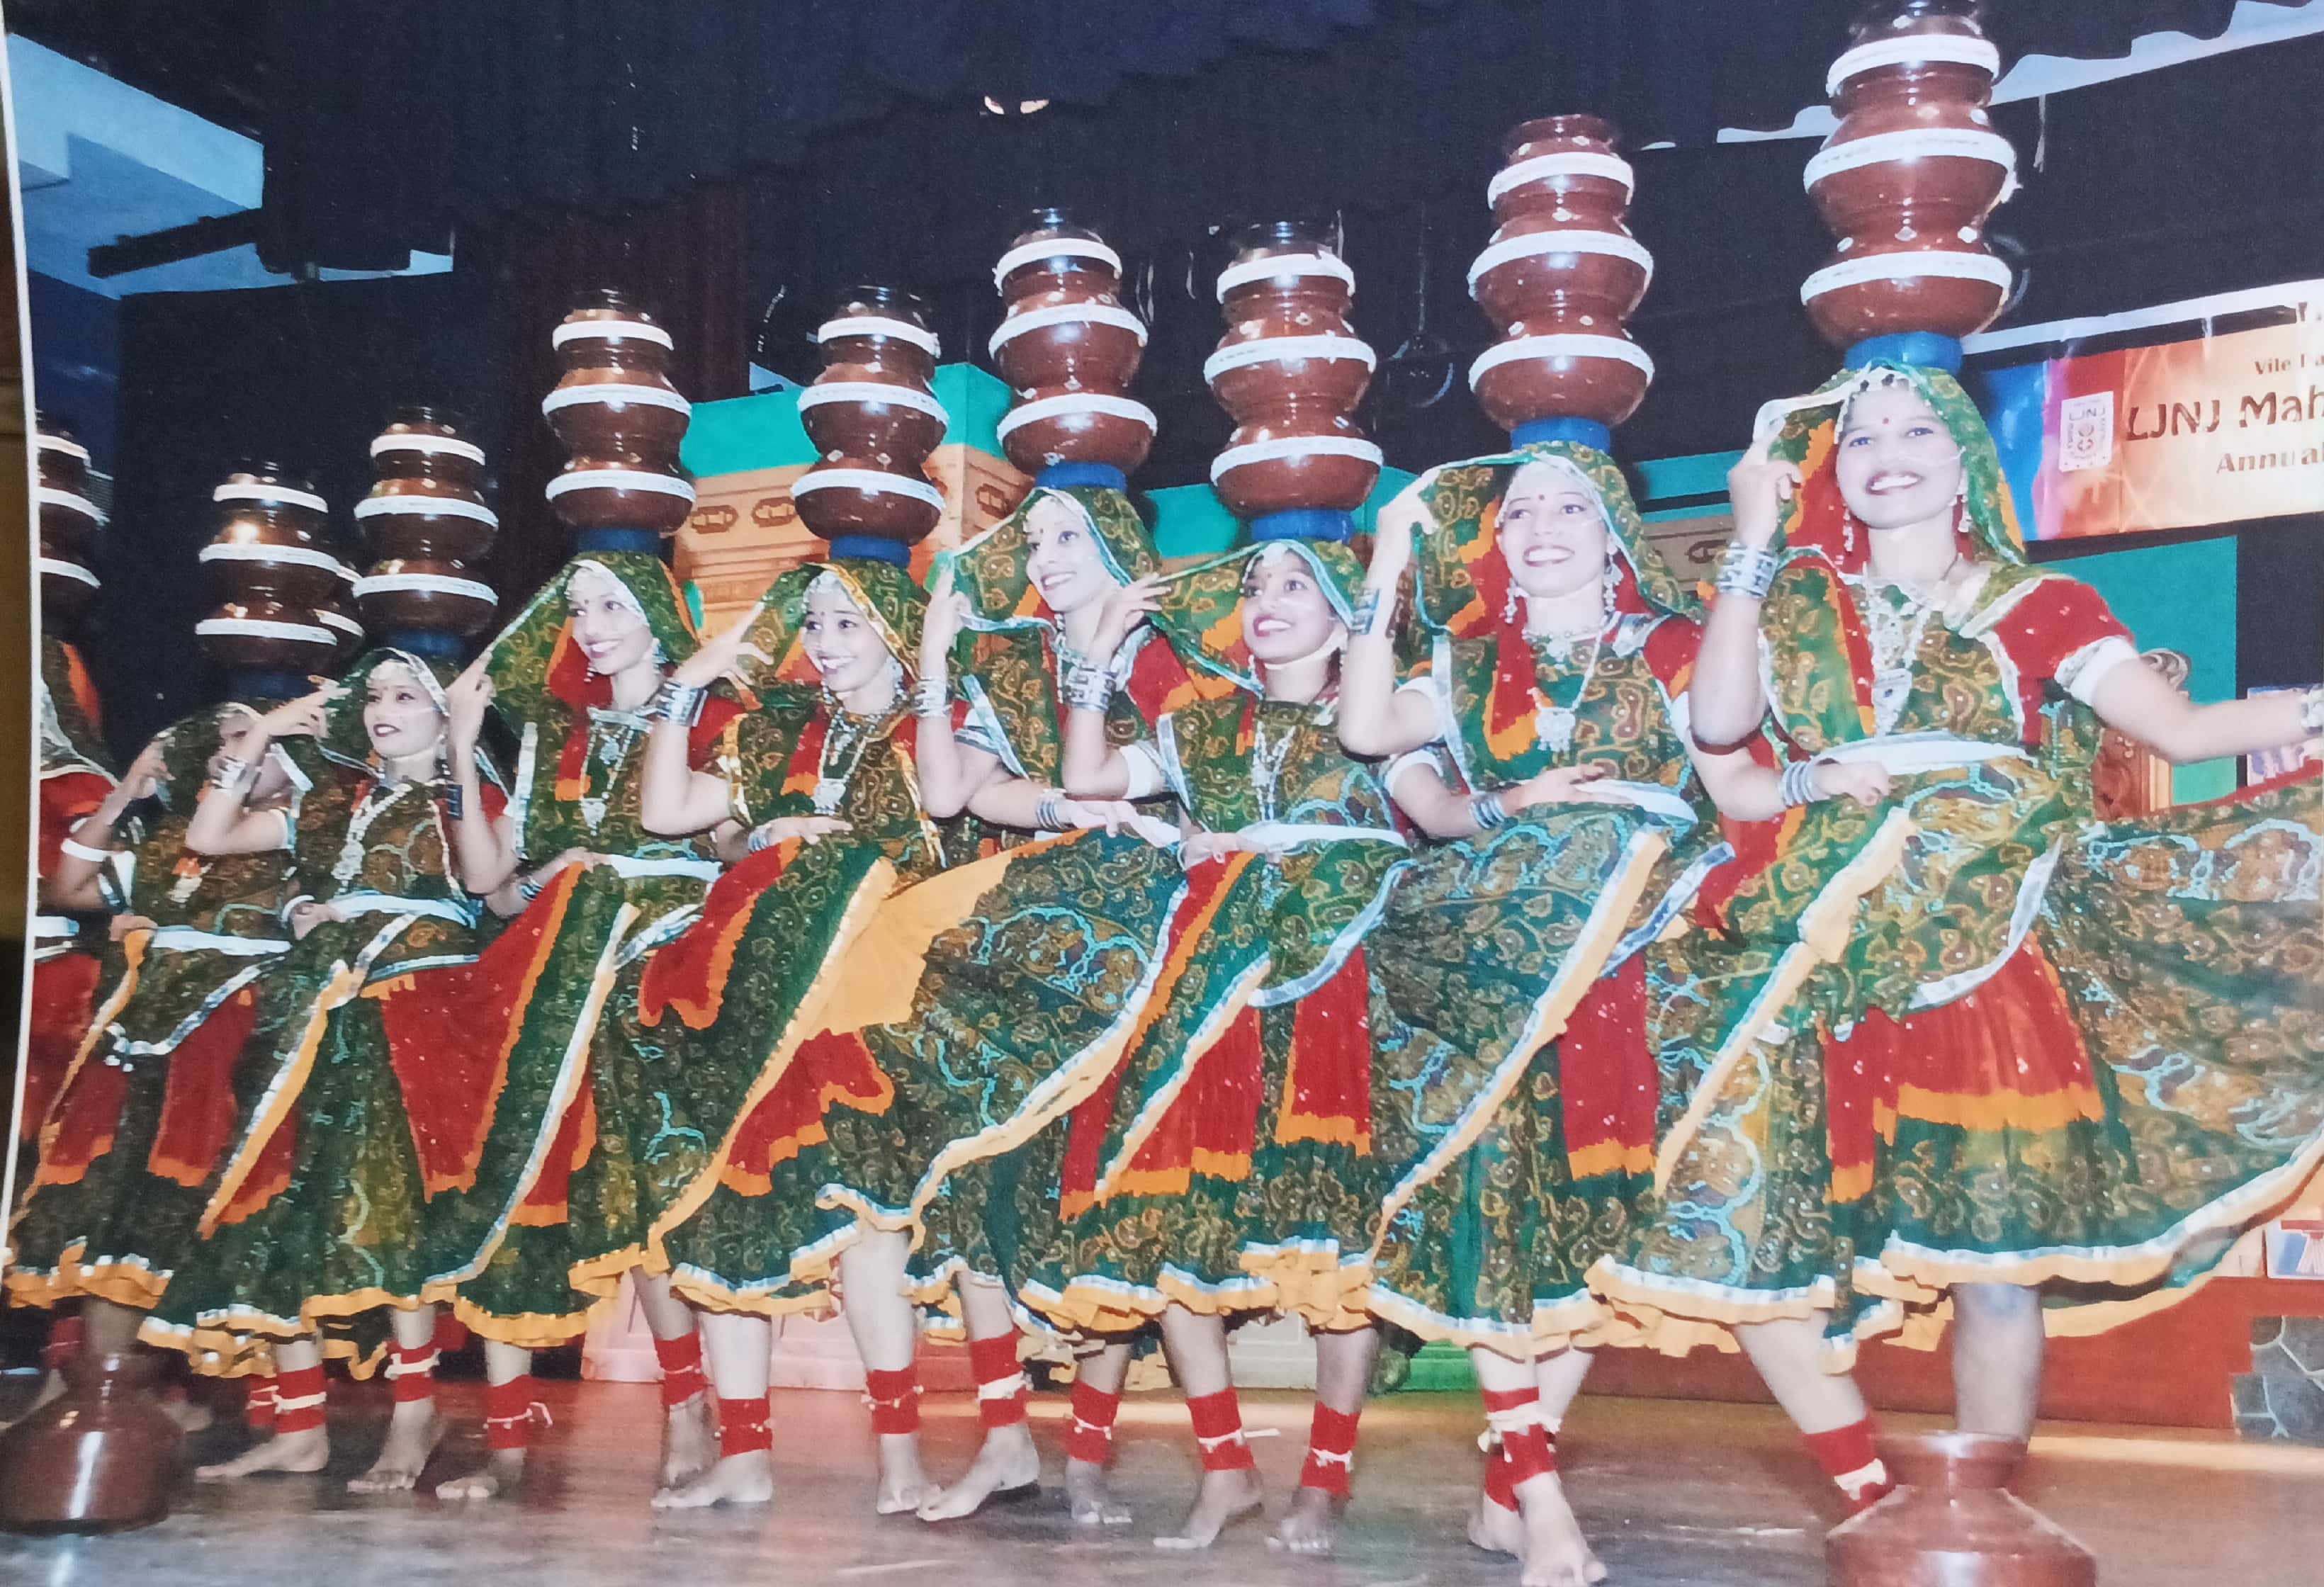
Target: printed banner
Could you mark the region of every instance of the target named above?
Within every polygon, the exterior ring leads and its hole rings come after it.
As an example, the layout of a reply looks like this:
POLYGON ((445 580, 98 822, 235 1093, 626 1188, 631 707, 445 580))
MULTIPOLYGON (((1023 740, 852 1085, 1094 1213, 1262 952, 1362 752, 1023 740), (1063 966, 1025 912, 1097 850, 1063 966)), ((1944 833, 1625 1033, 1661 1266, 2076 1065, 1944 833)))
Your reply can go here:
POLYGON ((2285 286, 2276 306, 2236 313, 2230 318, 2104 332, 2065 341, 2063 356, 1983 372, 1991 420, 2016 491, 2024 529, 2031 539, 2052 540, 2203 527, 2324 512, 2324 281, 2285 286), (2104 350, 2077 350, 2102 339, 2104 350))

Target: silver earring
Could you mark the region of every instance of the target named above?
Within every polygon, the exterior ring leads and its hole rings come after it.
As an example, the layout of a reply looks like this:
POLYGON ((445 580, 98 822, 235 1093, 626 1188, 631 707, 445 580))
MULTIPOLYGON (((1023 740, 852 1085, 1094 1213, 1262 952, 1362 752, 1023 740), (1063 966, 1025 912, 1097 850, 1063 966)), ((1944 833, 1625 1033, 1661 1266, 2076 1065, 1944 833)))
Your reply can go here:
POLYGON ((1619 569, 1610 558, 1604 567, 1601 576, 1602 606, 1603 621, 1609 624, 1613 620, 1617 607, 1617 597, 1619 581, 1619 569))
POLYGON ((1516 583, 1512 579, 1506 586, 1502 616, 1504 623, 1513 622, 1517 615, 1519 594, 1516 583))

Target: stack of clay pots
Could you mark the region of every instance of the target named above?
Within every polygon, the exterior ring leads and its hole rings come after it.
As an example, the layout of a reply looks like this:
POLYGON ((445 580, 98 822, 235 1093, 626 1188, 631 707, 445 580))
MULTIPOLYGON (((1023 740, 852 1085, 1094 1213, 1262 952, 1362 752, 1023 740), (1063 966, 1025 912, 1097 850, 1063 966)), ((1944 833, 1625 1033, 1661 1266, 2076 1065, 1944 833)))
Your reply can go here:
POLYGON ((673 387, 669 372, 674 344, 669 332, 622 294, 609 291, 591 293, 551 334, 563 373, 541 408, 570 458, 546 493, 559 520, 583 535, 601 531, 670 535, 686 521, 695 503, 695 486, 678 465, 678 448, 690 420, 690 403, 673 387))
POLYGON ((885 288, 867 287, 854 291, 817 332, 825 369, 798 397, 799 416, 818 459, 791 484, 791 497, 803 523, 841 554, 898 555, 876 547, 908 548, 934 531, 945 508, 942 494, 927 475, 926 465, 945 435, 948 417, 930 388, 940 347, 919 299, 885 288))
POLYGON ((1876 337, 1923 332, 1957 339, 1982 328, 1998 313, 2009 291, 2011 271, 1987 243, 1985 226, 1991 210, 2015 189, 2015 153, 2007 139, 1993 130, 1986 106, 1999 67, 1998 54, 1967 0, 1887 0, 1854 26, 1850 46, 1833 63, 1826 85, 1841 122, 1805 168, 1806 189, 1838 244, 1829 261, 1803 282, 1802 300, 1821 335, 1846 347, 1876 337))
POLYGON ((104 519, 88 493, 89 453, 65 427, 42 413, 36 416, 39 567, 43 627, 59 632, 87 606, 98 590, 100 581, 93 567, 97 538, 104 519))
POLYGON ((1246 229, 1215 288, 1229 328, 1204 368, 1207 383, 1236 423, 1227 447, 1213 462, 1211 483, 1229 509, 1263 535, 1271 527, 1259 521, 1279 514, 1351 513, 1365 502, 1378 478, 1382 454, 1350 417, 1364 393, 1376 362, 1372 348, 1354 334, 1346 319, 1354 288, 1353 273, 1316 231, 1293 222, 1271 222, 1246 229))
POLYGON ((1635 412, 1654 374, 1653 362, 1625 329, 1652 279, 1652 257, 1630 234, 1625 217, 1635 188, 1631 167, 1615 152, 1616 130, 1598 117, 1568 114, 1521 123, 1504 140, 1505 162, 1487 189, 1499 227, 1469 270, 1470 292, 1501 334, 1471 365, 1470 385, 1488 417, 1522 440, 1531 438, 1528 428, 1554 419, 1611 428, 1635 412))
POLYGON ((455 417, 434 409, 411 408, 402 410, 369 447, 377 481, 354 511, 375 558, 353 591, 365 626, 398 643, 419 632, 469 639, 491 625, 498 601, 492 587, 471 573, 469 566, 490 548, 498 520, 484 500, 484 455, 455 417))
MULTIPOLYGON (((1090 467, 1124 476, 1146 459, 1157 427, 1153 411, 1125 395, 1142 358, 1147 337, 1145 324, 1119 300, 1121 261, 1096 233, 1074 223, 1056 209, 1044 209, 1013 241, 994 268, 994 282, 1006 301, 1006 316, 991 338, 990 352, 1012 390, 1012 407, 996 428, 1010 461, 1038 478, 1050 470, 1050 481, 1080 479, 1090 467)), ((1124 479, 1090 473, 1085 479, 1120 484, 1124 479)))
POLYGON ((232 673, 305 675, 327 669, 338 649, 337 636, 316 617, 318 606, 335 601, 344 589, 341 562, 330 547, 327 504, 308 477, 276 463, 259 462, 233 473, 211 493, 218 512, 217 529, 198 555, 219 599, 210 614, 196 623, 197 641, 213 662, 232 673))

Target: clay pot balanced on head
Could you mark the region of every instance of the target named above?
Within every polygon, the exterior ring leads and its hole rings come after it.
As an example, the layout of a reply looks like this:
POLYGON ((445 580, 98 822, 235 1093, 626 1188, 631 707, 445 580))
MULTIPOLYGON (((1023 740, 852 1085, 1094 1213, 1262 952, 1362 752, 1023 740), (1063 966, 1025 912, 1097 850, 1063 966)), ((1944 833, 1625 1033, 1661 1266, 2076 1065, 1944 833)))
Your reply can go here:
POLYGON ((339 560, 329 546, 327 503, 306 475, 276 463, 258 461, 233 473, 211 493, 218 510, 218 528, 198 556, 219 596, 219 604, 195 626, 198 643, 214 663, 230 671, 303 675, 327 666, 337 646, 334 632, 316 621, 315 607, 342 589, 339 560))
POLYGON ((1984 328, 2002 309, 2011 285, 2010 267, 1989 247, 1985 228, 1991 210, 2015 189, 2015 149, 1991 125, 1987 106, 1999 66, 1998 51, 1984 34, 1975 0, 1883 0, 1853 26, 1850 46, 1834 61, 1826 85, 1841 122, 1805 168, 1805 186, 1825 224, 1839 240, 1829 262, 1803 282, 1802 300, 1819 332, 1837 346, 1917 333, 1957 339, 1984 328))
POLYGON ((1631 416, 1654 376, 1653 362, 1625 328, 1652 281, 1652 256, 1630 234, 1625 217, 1636 184, 1632 168, 1615 152, 1617 129, 1599 117, 1567 114, 1528 120, 1504 139, 1505 163, 1487 190, 1499 226, 1468 272, 1471 295, 1501 334, 1471 365, 1470 384, 1486 415, 1522 443, 1545 420, 1583 421, 1598 428, 1589 438, 1604 446, 1604 432, 1631 416))
POLYGON ((88 451, 66 427, 44 414, 36 415, 36 442, 39 471, 35 489, 38 512, 39 561, 44 627, 60 628, 78 615, 95 596, 100 582, 93 566, 96 545, 105 518, 89 494, 88 451))
POLYGON ((448 654, 490 625, 497 614, 497 596, 490 585, 472 575, 468 563, 490 546, 498 521, 484 500, 484 456, 455 417, 433 409, 404 409, 371 445, 377 482, 355 511, 375 558, 353 591, 364 624, 396 644, 434 646, 448 654), (415 641, 414 635, 444 635, 441 640, 415 641))
POLYGON ((1350 417, 1368 386, 1377 359, 1370 346, 1354 334, 1346 318, 1354 291, 1353 273, 1314 228, 1288 221, 1264 223, 1243 231, 1216 288, 1228 328, 1204 368, 1211 391, 1236 422, 1227 447, 1213 462, 1212 484, 1231 511, 1246 521, 1299 512, 1351 512, 1363 504, 1378 478, 1383 454, 1350 417))
POLYGON ((803 524, 825 541, 875 541, 905 548, 929 535, 943 515, 943 494, 927 475, 926 465, 945 433, 949 418, 930 387, 940 346, 919 299, 885 287, 864 287, 853 291, 817 334, 825 369, 798 399, 800 420, 817 453, 817 461, 791 484, 790 494, 803 524))
POLYGON ((678 448, 690 422, 690 402, 674 388, 669 371, 675 343, 668 330, 622 293, 603 290, 586 295, 551 334, 563 373, 557 385, 543 400, 542 411, 570 457, 546 491, 559 521, 576 531, 636 531, 668 536, 684 523, 695 503, 694 486, 678 464, 678 448))
POLYGON ((994 266, 994 282, 1007 302, 1006 316, 991 338, 990 352, 1012 390, 1013 406, 997 428, 1010 461, 1047 483, 1126 484, 1126 475, 1145 460, 1158 425, 1152 410, 1125 394, 1142 360, 1148 333, 1141 319, 1120 300, 1121 259, 1096 233, 1052 208, 1038 211, 994 266))

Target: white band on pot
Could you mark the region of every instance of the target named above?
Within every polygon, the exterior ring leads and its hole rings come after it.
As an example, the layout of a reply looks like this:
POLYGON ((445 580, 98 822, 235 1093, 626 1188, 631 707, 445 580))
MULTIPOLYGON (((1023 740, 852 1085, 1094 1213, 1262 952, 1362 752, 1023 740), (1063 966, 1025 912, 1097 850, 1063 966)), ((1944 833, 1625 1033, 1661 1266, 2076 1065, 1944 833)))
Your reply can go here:
POLYGON ((355 593, 358 599, 377 595, 409 592, 450 595, 476 600, 496 606, 498 598, 490 586, 480 581, 443 575, 421 573, 400 573, 368 576, 358 581, 355 593))
POLYGON ((308 547, 279 545, 263 542, 216 542, 203 546, 198 555, 198 561, 260 562, 326 568, 337 572, 343 565, 329 552, 308 547))
POLYGON ((1553 254, 1591 254, 1620 258, 1639 267, 1652 281, 1653 255, 1633 238, 1621 234, 1592 230, 1554 230, 1521 234, 1491 244, 1477 256, 1467 273, 1471 292, 1474 297, 1480 279, 1487 272, 1512 263, 1553 254))
POLYGON ((460 497, 398 492, 365 497, 355 503, 352 513, 358 521, 376 516, 450 516, 466 518, 497 528, 497 515, 484 503, 460 497))
POLYGON ((581 339, 621 340, 632 339, 651 343, 667 349, 675 349, 670 333, 657 325, 630 319, 586 319, 562 321, 552 332, 552 348, 561 348, 569 342, 581 339))
POLYGON ((1120 274, 1122 261, 1116 250, 1096 239, 1061 237, 1019 245, 1004 253, 992 269, 996 290, 1001 287, 1006 276, 1023 265, 1055 258, 1073 258, 1095 260, 1120 274))
POLYGON ((354 619, 334 611, 318 609, 314 614, 317 622, 324 626, 360 636, 364 631, 360 623, 354 619))
POLYGON ((1982 281, 2006 292, 2013 279, 2008 263, 1990 254, 1947 251, 1923 251, 1860 256, 1819 269, 1804 280, 1800 290, 1803 304, 1832 291, 1873 281, 1938 278, 1982 281))
POLYGON ((826 489, 851 489, 873 494, 906 495, 941 511, 944 503, 942 493, 929 482, 879 470, 841 467, 817 467, 801 475, 790 485, 790 494, 795 497, 826 489))
POLYGON ((1506 364, 1538 360, 1599 358, 1621 362, 1639 370, 1651 382, 1655 367, 1645 350, 1625 337, 1583 333, 1556 333, 1520 337, 1489 346, 1471 364, 1468 377, 1472 390, 1483 374, 1506 364))
POLYGON ((91 460, 90 454, 87 447, 76 441, 44 432, 36 432, 38 451, 53 451, 77 458, 86 464, 91 460))
POLYGON ((55 575, 70 578, 95 587, 100 586, 100 580, 93 571, 77 563, 47 557, 36 558, 37 570, 43 575, 55 575))
POLYGON ((1376 352, 1367 342, 1356 337, 1327 334, 1323 335, 1260 337, 1217 349, 1205 361, 1203 373, 1205 383, 1216 380, 1222 374, 1253 364, 1313 360, 1325 362, 1359 361, 1370 371, 1377 364, 1376 352))
POLYGON ((407 451, 458 457, 481 466, 486 461, 486 455, 480 446, 461 438, 417 431, 388 431, 374 438, 369 447, 369 455, 374 457, 394 451, 407 451))
POLYGON ((197 636, 234 636, 285 640, 329 646, 337 644, 329 630, 317 625, 284 621, 241 618, 208 618, 198 621, 194 627, 197 636))
POLYGON ((798 408, 804 410, 835 403, 863 404, 887 404, 911 409, 949 426, 948 412, 933 395, 918 388, 877 382, 835 382, 802 387, 798 395, 798 408))
POLYGON ((1635 174, 1629 163, 1617 155, 1592 152, 1571 151, 1534 155, 1502 169, 1489 180, 1487 194, 1489 205, 1496 203, 1510 190, 1531 182, 1560 177, 1594 177, 1617 181, 1628 191, 1635 191, 1635 174))
POLYGON ((1825 146, 1807 162, 1803 181, 1811 191, 1819 181, 1833 175, 1873 164, 1943 157, 1976 160, 2015 172, 2015 146, 2003 135, 1989 131, 1959 128, 1918 128, 1878 134, 1825 146))
POLYGON ((300 507, 318 512, 327 512, 328 507, 324 498, 313 493, 274 484, 230 482, 217 486, 212 493, 213 503, 250 502, 271 505, 287 505, 300 507))
POLYGON ((618 383, 599 383, 555 388, 542 399, 541 409, 545 416, 569 407, 586 404, 619 404, 657 407, 684 414, 690 414, 691 403, 681 394, 663 387, 618 383))
POLYGON ((696 498, 695 487, 687 481, 672 475, 640 470, 607 467, 582 470, 560 475, 548 484, 544 494, 552 501, 566 494, 585 489, 634 490, 680 497, 691 503, 696 498))
POLYGON ((1915 33, 1875 41, 1849 49, 1835 60, 1827 75, 1826 96, 1837 96, 1849 78, 1877 68, 1900 64, 1947 63, 1969 65, 1983 69, 1989 75, 1998 76, 2000 62, 1998 48, 1987 39, 1955 33, 1915 33))
POLYGON ((1234 290, 1255 281, 1321 275, 1342 281, 1352 295, 1355 284, 1352 270, 1335 255, 1320 252, 1307 252, 1267 256, 1231 264, 1217 277, 1216 296, 1222 301, 1234 290))
POLYGON ((1085 392, 1063 394, 1022 403, 1010 410, 996 424, 996 436, 1003 438, 1021 426, 1042 420, 1100 414, 1127 420, 1140 424, 1150 431, 1158 429, 1158 421, 1150 408, 1133 400, 1111 394, 1085 392))
POLYGON ((892 317, 872 315, 837 317, 820 325, 814 338, 819 343, 853 337, 881 337, 900 341, 918 347, 934 356, 940 352, 940 339, 935 333, 910 322, 892 317))
POLYGON ((991 335, 987 350, 997 355, 1001 346, 1019 335, 1056 325, 1094 323, 1130 331, 1142 347, 1148 340, 1148 331, 1142 320, 1132 311, 1120 306, 1093 302, 1073 302, 1010 313, 991 335))
POLYGON ((1356 458, 1377 466, 1382 462, 1383 454, 1379 445, 1363 438, 1324 435, 1281 437, 1230 447, 1215 457, 1209 475, 1214 485, 1226 473, 1247 466, 1282 459, 1314 456, 1337 456, 1356 458))
POLYGON ((105 521, 104 515, 89 498, 78 494, 46 485, 38 485, 36 489, 36 501, 41 507, 58 506, 101 524, 105 521))

